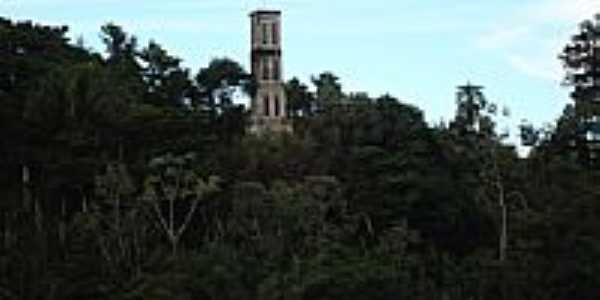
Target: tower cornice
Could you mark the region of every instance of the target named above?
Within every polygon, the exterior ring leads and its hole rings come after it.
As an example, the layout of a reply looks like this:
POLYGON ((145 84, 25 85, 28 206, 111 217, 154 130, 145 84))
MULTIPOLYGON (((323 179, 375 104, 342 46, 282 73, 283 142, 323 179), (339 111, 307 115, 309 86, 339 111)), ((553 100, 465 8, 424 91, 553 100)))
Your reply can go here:
POLYGON ((261 15, 281 15, 281 11, 277 10, 257 10, 253 11, 249 14, 250 16, 261 15))

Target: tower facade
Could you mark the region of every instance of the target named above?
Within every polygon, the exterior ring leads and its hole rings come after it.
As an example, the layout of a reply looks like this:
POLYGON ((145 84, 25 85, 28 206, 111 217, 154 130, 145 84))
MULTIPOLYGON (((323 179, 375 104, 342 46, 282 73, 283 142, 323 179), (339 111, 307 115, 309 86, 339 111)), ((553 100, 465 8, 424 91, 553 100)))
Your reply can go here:
POLYGON ((251 23, 251 71, 256 83, 256 92, 251 102, 252 122, 250 130, 252 132, 261 133, 267 131, 277 132, 286 131, 290 131, 291 127, 287 119, 287 104, 282 73, 281 20, 281 11, 259 10, 250 13, 251 23))

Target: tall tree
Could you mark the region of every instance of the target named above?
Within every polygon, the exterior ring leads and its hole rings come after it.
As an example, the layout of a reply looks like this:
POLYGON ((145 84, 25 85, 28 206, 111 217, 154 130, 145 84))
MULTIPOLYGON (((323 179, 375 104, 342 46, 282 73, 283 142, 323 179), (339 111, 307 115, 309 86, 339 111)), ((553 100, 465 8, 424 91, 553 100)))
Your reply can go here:
POLYGON ((151 163, 150 167, 154 169, 155 175, 148 176, 145 180, 144 192, 142 197, 153 209, 159 227, 166 236, 170 244, 173 256, 177 255, 177 248, 182 237, 191 222, 195 212, 201 200, 218 189, 218 177, 212 176, 206 180, 202 179, 194 170, 189 167, 189 163, 193 156, 176 157, 171 154, 168 154, 163 157, 155 158, 151 163), (177 211, 184 211, 184 214, 178 214, 177 211))
POLYGON ((299 79, 294 77, 286 83, 285 88, 286 93, 287 97, 288 108, 287 110, 291 117, 297 117, 301 116, 306 117, 312 115, 314 102, 314 95, 310 92, 305 84, 301 83, 299 79))
POLYGON ((85 51, 69 44, 69 39, 65 36, 69 29, 65 26, 44 26, 28 22, 13 22, 0 16, 0 134, 3 138, 0 142, 0 164, 5 172, 0 177, 0 185, 5 187, 7 197, 4 202, 21 198, 23 184, 22 179, 27 177, 28 170, 23 166, 30 164, 27 160, 27 153, 32 147, 28 145, 26 139, 29 129, 23 118, 25 114, 27 99, 31 92, 39 88, 38 83, 56 69, 65 67, 85 61, 94 61, 93 56, 85 51))
POLYGON ((145 101, 156 105, 180 107, 186 104, 190 96, 191 82, 189 79, 189 70, 180 66, 181 60, 168 54, 160 45, 153 41, 150 41, 147 47, 142 50, 139 56, 144 61, 143 72, 144 79, 146 86, 145 101))
POLYGON ((342 87, 339 81, 339 77, 330 72, 324 72, 315 77, 312 77, 311 80, 316 88, 316 102, 319 110, 325 109, 325 107, 331 104, 339 103, 343 99, 342 87))
POLYGON ((241 88, 245 91, 250 77, 238 63, 228 58, 217 58, 210 62, 208 67, 200 69, 195 79, 199 90, 200 99, 205 102, 209 109, 212 118, 215 119, 219 108, 225 109, 231 106, 233 102, 233 96, 236 89, 241 88))
POLYGON ((105 48, 106 57, 105 62, 111 70, 116 81, 127 87, 127 94, 132 97, 139 100, 142 96, 144 91, 144 84, 142 76, 142 69, 137 59, 138 55, 138 43, 136 37, 128 34, 122 27, 113 23, 107 23, 101 27, 101 38, 105 48))
POLYGON ((122 27, 113 23, 107 23, 101 27, 101 37, 106 49, 106 53, 108 56, 107 61, 113 64, 117 64, 126 62, 133 63, 137 50, 137 39, 135 36, 131 36, 124 31, 122 27))
POLYGON ((562 60, 566 73, 564 84, 573 88, 571 95, 575 103, 575 110, 577 121, 576 133, 572 138, 576 145, 576 150, 582 163, 596 164, 599 160, 598 143, 600 143, 600 106, 598 100, 600 96, 600 13, 592 19, 583 21, 580 25, 579 32, 571 37, 571 41, 565 46, 559 58, 562 60))
POLYGON ((462 134, 467 133, 479 132, 480 128, 481 118, 485 109, 487 109, 488 104, 483 92, 483 87, 474 85, 468 83, 465 85, 459 86, 456 95, 456 105, 457 103, 456 117, 451 127, 458 129, 462 134))
POLYGON ((82 198, 88 196, 93 183, 93 178, 98 167, 107 161, 121 159, 124 153, 122 127, 128 115, 130 106, 126 94, 119 84, 115 83, 108 70, 98 64, 85 63, 55 71, 38 83, 28 96, 23 116, 30 129, 27 136, 29 145, 36 145, 27 151, 27 164, 36 167, 28 171, 30 180, 36 183, 34 187, 38 194, 34 195, 36 201, 46 200, 46 206, 53 207, 64 206, 70 201, 69 207, 79 207, 82 198))
POLYGON ((239 63, 227 58, 218 58, 211 61, 208 67, 200 69, 195 78, 197 90, 194 97, 194 106, 206 109, 208 113, 208 120, 211 131, 223 140, 230 144, 236 138, 244 134, 246 126, 247 115, 242 106, 234 103, 234 97, 239 91, 247 97, 252 97, 254 92, 254 85, 253 80, 250 75, 245 71, 239 63))

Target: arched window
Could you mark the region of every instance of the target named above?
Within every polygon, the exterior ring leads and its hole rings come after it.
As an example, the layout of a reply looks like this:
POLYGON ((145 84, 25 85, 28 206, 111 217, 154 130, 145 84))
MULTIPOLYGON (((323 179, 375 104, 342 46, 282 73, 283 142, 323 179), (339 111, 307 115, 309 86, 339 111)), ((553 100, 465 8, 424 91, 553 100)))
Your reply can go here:
POLYGON ((263 80, 269 80, 269 60, 266 56, 265 58, 264 56, 262 64, 263 80))
POLYGON ((263 99, 263 104, 264 114, 265 116, 269 116, 270 112, 270 100, 268 95, 266 95, 263 99))
POLYGON ((280 72, 279 65, 280 67, 279 60, 280 59, 275 58, 273 61, 273 67, 272 65, 273 71, 273 79, 275 80, 279 80, 280 78, 280 72))
POLYGON ((272 23, 272 33, 271 31, 272 37, 272 41, 274 45, 277 45, 279 42, 279 35, 278 24, 276 23, 272 23))
POLYGON ((280 110, 281 109, 280 104, 279 97, 276 96, 274 99, 275 114, 273 115, 277 116, 280 116, 281 113, 280 110))
POLYGON ((262 42, 264 45, 268 44, 268 35, 267 24, 265 23, 263 23, 261 27, 262 27, 262 42))

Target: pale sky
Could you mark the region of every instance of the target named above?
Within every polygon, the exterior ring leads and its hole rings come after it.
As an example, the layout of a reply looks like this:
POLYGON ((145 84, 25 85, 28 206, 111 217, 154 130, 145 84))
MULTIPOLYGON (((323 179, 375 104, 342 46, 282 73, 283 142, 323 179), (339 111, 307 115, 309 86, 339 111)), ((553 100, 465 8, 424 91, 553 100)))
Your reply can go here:
POLYGON ((510 108, 512 115, 508 122, 514 135, 521 119, 527 119, 538 125, 555 120, 568 100, 568 89, 560 86, 562 71, 557 55, 571 34, 575 33, 579 22, 600 12, 600 0, 460 0, 456 1, 426 0, 372 0, 366 1, 346 0, 46 0, 0 0, 0 15, 15 20, 31 20, 45 24, 62 24, 70 26, 72 37, 83 36, 88 46, 98 51, 104 50, 98 37, 100 25, 112 21, 138 37, 142 45, 153 38, 171 53, 182 58, 194 73, 209 62, 211 58, 227 56, 247 67, 249 63, 249 11, 258 8, 273 8, 283 10, 283 43, 284 73, 287 79, 296 76, 308 83, 311 74, 331 71, 340 77, 345 91, 366 91, 373 96, 389 93, 424 110, 428 121, 448 120, 453 116, 455 87, 468 81, 483 86, 488 99, 510 108))

